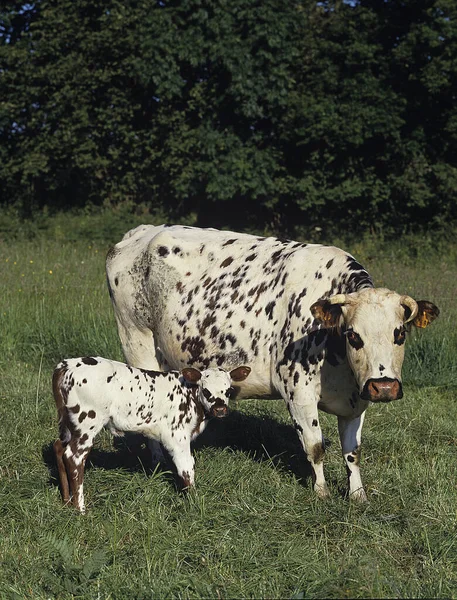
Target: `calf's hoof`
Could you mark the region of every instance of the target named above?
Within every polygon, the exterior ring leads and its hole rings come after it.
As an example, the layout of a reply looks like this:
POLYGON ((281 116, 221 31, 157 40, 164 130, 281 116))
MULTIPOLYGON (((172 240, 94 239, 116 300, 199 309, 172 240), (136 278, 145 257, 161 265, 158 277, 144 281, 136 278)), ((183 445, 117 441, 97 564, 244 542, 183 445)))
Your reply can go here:
POLYGON ((194 485, 193 480, 187 472, 183 472, 185 473, 179 475, 178 478, 178 486, 180 491, 186 493, 193 489, 194 485))

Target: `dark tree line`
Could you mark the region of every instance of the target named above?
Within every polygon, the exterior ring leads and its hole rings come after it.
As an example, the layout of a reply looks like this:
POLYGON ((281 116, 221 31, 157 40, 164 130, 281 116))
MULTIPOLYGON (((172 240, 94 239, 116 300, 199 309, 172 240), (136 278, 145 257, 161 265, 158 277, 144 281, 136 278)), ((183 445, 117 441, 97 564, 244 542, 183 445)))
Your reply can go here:
POLYGON ((271 228, 291 234, 298 228, 322 227, 325 231, 381 229, 395 233, 411 227, 442 226, 457 219, 457 2, 453 0, 370 0, 329 2, 268 0, 39 0, 31 3, 3 2, 0 17, 0 203, 19 207, 24 216, 46 206, 53 210, 92 205, 127 203, 146 206, 172 219, 187 219, 203 226, 222 225, 247 229, 271 228))

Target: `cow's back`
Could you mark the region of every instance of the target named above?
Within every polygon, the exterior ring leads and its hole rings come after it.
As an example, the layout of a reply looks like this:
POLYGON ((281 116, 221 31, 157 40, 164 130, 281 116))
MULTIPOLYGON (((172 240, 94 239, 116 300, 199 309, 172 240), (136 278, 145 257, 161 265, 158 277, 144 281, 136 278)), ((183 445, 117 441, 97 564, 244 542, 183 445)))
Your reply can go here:
POLYGON ((314 322, 308 307, 321 297, 371 284, 369 276, 351 256, 337 248, 216 230, 176 226, 141 226, 129 232, 110 252, 107 261, 107 272, 118 324, 122 319, 124 330, 151 330, 153 334, 155 348, 169 368, 180 368, 188 364, 200 368, 219 366, 229 370, 241 364, 250 364, 252 373, 243 388, 243 395, 266 395, 275 393, 275 367, 285 348, 311 331, 314 322))

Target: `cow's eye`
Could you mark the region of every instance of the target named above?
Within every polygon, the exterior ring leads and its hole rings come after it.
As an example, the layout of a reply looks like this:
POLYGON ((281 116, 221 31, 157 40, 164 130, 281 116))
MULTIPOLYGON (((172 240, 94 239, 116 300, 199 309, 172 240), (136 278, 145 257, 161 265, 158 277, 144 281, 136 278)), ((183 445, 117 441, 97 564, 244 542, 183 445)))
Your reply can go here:
POLYGON ((394 330, 394 343, 398 345, 402 345, 405 341, 406 337, 406 329, 403 327, 399 327, 394 330))
POLYGON ((357 350, 358 350, 363 347, 364 344, 359 334, 358 334, 354 331, 350 329, 348 330, 347 330, 345 334, 350 345, 356 349, 357 350))
POLYGON ((230 387, 226 392, 226 397, 230 399, 234 397, 235 393, 235 389, 234 387, 230 387))

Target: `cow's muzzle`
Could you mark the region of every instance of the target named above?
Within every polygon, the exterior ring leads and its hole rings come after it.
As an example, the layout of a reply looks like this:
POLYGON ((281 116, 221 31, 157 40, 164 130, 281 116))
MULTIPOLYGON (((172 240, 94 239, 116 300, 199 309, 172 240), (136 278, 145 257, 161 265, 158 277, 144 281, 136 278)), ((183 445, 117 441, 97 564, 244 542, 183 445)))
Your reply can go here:
POLYGON ((224 405, 222 406, 213 406, 211 410, 211 414, 212 416, 217 418, 221 418, 226 416, 228 411, 226 406, 224 405))
POLYGON ((365 384, 360 398, 373 402, 389 402, 393 400, 401 399, 403 397, 402 384, 398 379, 393 379, 385 377, 378 379, 369 379, 365 384))

